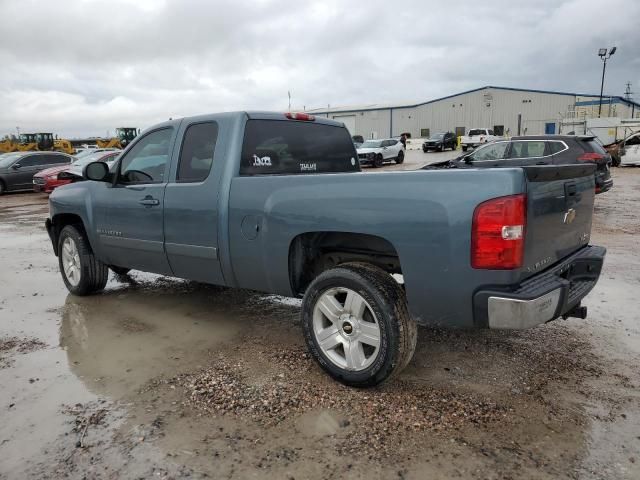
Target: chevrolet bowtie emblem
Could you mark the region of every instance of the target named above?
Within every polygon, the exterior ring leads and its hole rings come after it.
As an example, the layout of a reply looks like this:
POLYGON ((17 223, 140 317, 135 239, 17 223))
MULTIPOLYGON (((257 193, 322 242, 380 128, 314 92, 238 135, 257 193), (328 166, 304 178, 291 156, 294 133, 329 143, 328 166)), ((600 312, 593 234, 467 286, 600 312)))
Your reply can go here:
POLYGON ((565 224, 571 224, 574 220, 576 216, 576 211, 572 208, 571 208, 565 212, 563 222, 565 224))

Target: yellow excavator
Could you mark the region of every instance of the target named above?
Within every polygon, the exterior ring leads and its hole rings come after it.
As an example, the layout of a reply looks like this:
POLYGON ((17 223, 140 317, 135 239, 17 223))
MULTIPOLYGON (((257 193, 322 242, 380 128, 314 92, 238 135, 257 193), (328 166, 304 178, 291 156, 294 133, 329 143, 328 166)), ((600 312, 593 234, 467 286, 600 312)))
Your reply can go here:
POLYGON ((96 140, 96 145, 100 148, 116 148, 123 149, 137 136, 138 132, 138 128, 128 127, 117 127, 116 130, 116 136, 110 139, 96 140))

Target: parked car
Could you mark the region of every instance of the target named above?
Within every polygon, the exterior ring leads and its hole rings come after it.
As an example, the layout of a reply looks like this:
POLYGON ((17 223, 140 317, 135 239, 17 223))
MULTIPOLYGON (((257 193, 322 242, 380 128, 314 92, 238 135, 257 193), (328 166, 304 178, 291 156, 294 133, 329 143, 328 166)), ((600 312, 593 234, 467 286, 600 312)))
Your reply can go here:
POLYGON ((82 151, 78 153, 74 156, 78 159, 80 159, 90 155, 93 155, 97 153, 110 152, 119 152, 122 150, 115 148, 99 148, 95 147, 97 148, 89 148, 82 151))
POLYGON ((235 112, 171 120, 148 129, 131 143, 111 169, 102 161, 84 166, 85 180, 54 190, 49 199, 49 218, 45 221, 64 284, 73 295, 86 295, 103 290, 110 268, 121 273, 134 269, 198 281, 302 298, 301 323, 308 348, 321 367, 333 377, 351 386, 374 386, 401 371, 411 359, 417 342, 416 323, 441 326, 508 329, 527 328, 564 316, 586 317, 586 308, 579 304, 599 278, 606 249, 589 245, 594 198, 594 163, 438 171, 385 172, 375 175, 361 173, 350 134, 341 122, 297 113, 235 112), (402 287, 391 274, 403 276, 402 287))
POLYGON ((542 135, 540 136, 526 136, 512 137, 508 140, 496 141, 481 147, 454 160, 424 167, 425 169, 446 167, 463 168, 528 166, 539 165, 563 165, 591 163, 596 164, 595 177, 595 193, 602 193, 611 189, 613 182, 610 173, 611 157, 604 149, 599 141, 593 136, 583 135, 579 136, 571 135, 542 135))
POLYGON ((400 140, 396 138, 391 139, 367 140, 357 149, 357 153, 360 164, 364 165, 369 164, 375 167, 381 167, 386 161, 395 161, 398 165, 404 162, 404 147, 400 140))
POLYGON ((358 148, 364 143, 364 139, 362 135, 354 135, 351 137, 353 141, 355 147, 358 148))
POLYGON ((640 131, 628 137, 624 142, 622 150, 621 149, 620 164, 622 166, 640 166, 640 131))
POLYGON ((27 152, 18 152, 6 153, 0 157, 0 195, 8 191, 31 190, 33 178, 35 174, 45 169, 56 166, 68 165, 75 159, 71 156, 61 152, 50 152, 31 151, 27 152))
POLYGON ((448 148, 455 150, 457 149, 457 138, 453 132, 447 132, 445 133, 437 133, 431 136, 423 143, 422 148, 423 152, 427 152, 430 150, 439 151, 443 151, 448 148))
POLYGON ((56 188, 60 186, 65 185, 82 178, 82 168, 86 165, 94 161, 103 161, 109 164, 114 162, 120 151, 99 151, 86 155, 79 159, 76 159, 73 163, 45 169, 34 175, 33 180, 33 191, 38 192, 50 193, 56 188))
POLYGON ((460 143, 463 151, 466 151, 470 148, 475 148, 482 144, 491 142, 497 140, 503 139, 504 137, 495 135, 493 130, 488 128, 476 128, 469 130, 468 135, 461 137, 460 143))

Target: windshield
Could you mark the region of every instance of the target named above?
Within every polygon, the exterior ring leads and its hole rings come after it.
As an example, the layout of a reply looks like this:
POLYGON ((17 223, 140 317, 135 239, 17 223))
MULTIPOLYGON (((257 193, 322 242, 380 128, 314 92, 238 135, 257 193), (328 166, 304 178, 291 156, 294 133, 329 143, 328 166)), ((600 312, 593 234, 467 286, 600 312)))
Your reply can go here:
POLYGON ((0 156, 0 168, 2 168, 10 166, 15 160, 23 155, 25 155, 21 152, 13 152, 15 153, 10 153, 4 154, 0 156))
POLYGON ((444 134, 442 133, 436 133, 430 137, 430 140, 441 140, 444 136, 444 134))
POLYGON ((362 148, 379 148, 381 145, 382 141, 380 140, 367 140, 359 147, 362 148))

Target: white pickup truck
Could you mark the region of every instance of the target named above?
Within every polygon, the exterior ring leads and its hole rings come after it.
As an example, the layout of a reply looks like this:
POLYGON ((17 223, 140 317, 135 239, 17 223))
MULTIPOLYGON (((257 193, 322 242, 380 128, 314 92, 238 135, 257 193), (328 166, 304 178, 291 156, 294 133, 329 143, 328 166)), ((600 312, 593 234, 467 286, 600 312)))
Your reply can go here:
POLYGON ((486 143, 503 138, 502 136, 498 136, 494 135, 494 131, 492 129, 484 128, 473 128, 475 129, 470 129, 469 134, 461 137, 461 142, 460 142, 463 151, 467 151, 470 148, 474 148, 482 144, 486 143))

